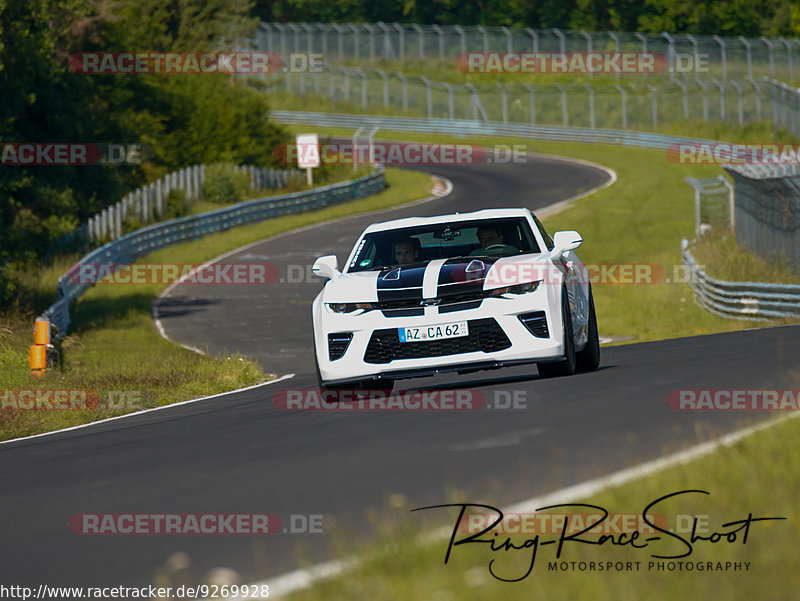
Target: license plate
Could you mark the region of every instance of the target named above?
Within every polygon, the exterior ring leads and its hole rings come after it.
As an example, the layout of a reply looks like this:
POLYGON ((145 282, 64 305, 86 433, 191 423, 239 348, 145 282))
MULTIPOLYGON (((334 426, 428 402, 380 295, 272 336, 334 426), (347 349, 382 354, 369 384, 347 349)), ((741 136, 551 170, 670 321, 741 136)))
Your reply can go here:
POLYGON ((446 339, 451 338, 466 336, 468 335, 468 325, 466 321, 460 322, 417 327, 402 327, 398 328, 400 342, 415 342, 446 339))

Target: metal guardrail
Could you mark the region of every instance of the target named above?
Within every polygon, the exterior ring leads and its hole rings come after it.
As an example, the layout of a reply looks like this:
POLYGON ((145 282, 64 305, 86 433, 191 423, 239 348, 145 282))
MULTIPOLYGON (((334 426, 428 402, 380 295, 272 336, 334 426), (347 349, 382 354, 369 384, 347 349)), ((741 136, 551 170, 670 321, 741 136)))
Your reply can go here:
POLYGON ((715 140, 698 139, 629 130, 607 129, 595 129, 579 127, 543 126, 515 123, 437 118, 419 118, 333 113, 322 113, 275 110, 270 113, 272 119, 282 123, 315 125, 321 127, 331 127, 354 128, 376 126, 384 130, 447 134, 460 136, 473 135, 529 137, 541 140, 585 142, 612 144, 649 149, 664 150, 675 144, 718 144, 715 140))
POLYGON ((256 222, 286 214, 316 209, 363 197, 378 192, 386 187, 384 172, 380 170, 354 180, 281 196, 245 201, 232 206, 193 216, 180 218, 148 226, 132 232, 104 245, 83 257, 58 280, 58 300, 40 316, 50 321, 57 330, 57 337, 63 336, 70 325, 69 304, 81 296, 91 284, 80 283, 81 265, 103 264, 114 270, 156 250, 242 225, 256 222))
POLYGON ((682 240, 682 262, 690 271, 690 284, 698 304, 715 314, 725 317, 754 320, 769 320, 777 318, 795 318, 800 316, 800 285, 793 285, 746 282, 732 282, 715 279, 707 275, 696 262, 689 250, 689 240, 682 240))

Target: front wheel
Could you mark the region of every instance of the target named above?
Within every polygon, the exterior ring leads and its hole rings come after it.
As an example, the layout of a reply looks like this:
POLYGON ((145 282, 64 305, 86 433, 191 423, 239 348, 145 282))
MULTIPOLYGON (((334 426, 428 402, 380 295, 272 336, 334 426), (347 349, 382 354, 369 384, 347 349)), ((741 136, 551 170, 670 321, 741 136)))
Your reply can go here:
POLYGON ((571 317, 571 313, 566 289, 564 289, 562 295, 562 320, 564 324, 564 333, 563 331, 565 350, 565 355, 563 360, 557 362, 536 364, 541 378, 546 378, 570 375, 576 372, 576 356, 574 344, 574 338, 571 317))
POLYGON ((589 300, 589 307, 588 326, 587 341, 584 349, 576 354, 576 365, 577 371, 583 372, 596 370, 598 368, 600 359, 600 348, 596 314, 593 300, 593 296, 590 289, 589 300))

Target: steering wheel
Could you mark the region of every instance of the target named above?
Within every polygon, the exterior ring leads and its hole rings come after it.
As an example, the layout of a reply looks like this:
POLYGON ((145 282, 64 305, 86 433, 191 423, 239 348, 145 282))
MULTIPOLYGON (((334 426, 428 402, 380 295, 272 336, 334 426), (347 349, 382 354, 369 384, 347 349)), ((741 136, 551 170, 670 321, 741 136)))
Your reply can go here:
POLYGON ((505 244, 500 243, 498 244, 493 244, 482 249, 484 251, 491 251, 493 250, 502 252, 504 250, 506 246, 505 244))

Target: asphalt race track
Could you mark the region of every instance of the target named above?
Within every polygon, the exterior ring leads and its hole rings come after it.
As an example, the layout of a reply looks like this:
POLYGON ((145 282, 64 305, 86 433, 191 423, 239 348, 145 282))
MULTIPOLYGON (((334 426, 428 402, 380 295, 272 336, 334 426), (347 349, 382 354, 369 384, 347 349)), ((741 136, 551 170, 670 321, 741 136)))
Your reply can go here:
MULTIPOLYGON (((390 494, 401 493, 412 507, 447 502, 446 490, 463 490, 466 501, 506 504, 648 460, 697 441, 699 431, 714 435, 763 419, 765 415, 717 412, 681 413, 666 407, 667 391, 682 388, 789 388, 788 373, 800 361, 800 336, 793 326, 604 348, 599 372, 540 382, 534 367, 399 382, 398 389, 414 386, 476 388, 489 398, 515 390, 527 400, 527 410, 455 412, 282 412, 273 405, 272 394, 281 389, 315 387, 310 340, 310 303, 321 283, 305 281, 264 286, 178 286, 160 305, 161 320, 170 338, 215 352, 238 351, 258 360, 268 372, 297 375, 283 382, 49 436, 0 445, 0 572, 7 583, 103 586, 152 583, 159 567, 175 551, 187 552, 192 562, 184 581, 195 586, 212 567, 233 566, 246 583, 297 568, 299 551, 312 560, 329 558, 332 535, 358 536, 371 532, 366 516, 368 508, 384 509, 390 494), (75 513, 237 513, 324 514, 325 534, 260 536, 82 536, 69 531, 68 520, 75 513)), ((556 160, 538 159, 528 164, 430 168, 454 182, 454 194, 446 199, 382 213, 377 219, 509 206, 541 207, 601 184, 607 176, 603 171, 556 160)), ((288 265, 309 265, 318 255, 336 253, 341 261, 370 217, 352 218, 268 240, 224 260, 232 263, 273 262, 284 279, 291 279, 288 265)))

